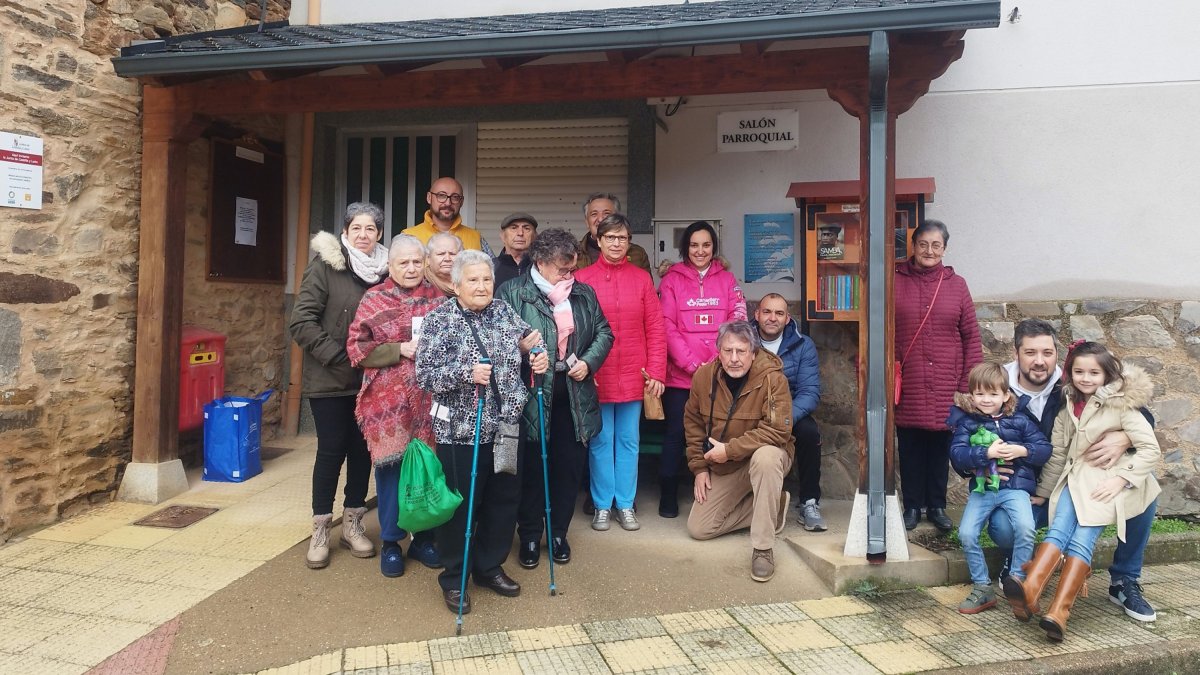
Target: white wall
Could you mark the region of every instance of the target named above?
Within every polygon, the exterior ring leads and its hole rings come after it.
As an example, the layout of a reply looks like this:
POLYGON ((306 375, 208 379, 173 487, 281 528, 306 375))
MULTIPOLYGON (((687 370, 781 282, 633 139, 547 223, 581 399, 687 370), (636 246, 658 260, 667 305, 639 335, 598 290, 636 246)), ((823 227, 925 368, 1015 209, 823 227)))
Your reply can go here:
MULTIPOLYGON (((680 4, 681 0, 463 0, 445 4, 416 2, 412 0, 394 0, 383 2, 376 0, 322 0, 321 22, 326 24, 366 22, 400 21, 439 18, 454 18, 606 8, 644 6, 662 4, 680 4)), ((292 5, 290 20, 293 24, 307 23, 308 9, 305 0, 295 0, 292 5)), ((709 0, 690 0, 702 2, 709 0)))

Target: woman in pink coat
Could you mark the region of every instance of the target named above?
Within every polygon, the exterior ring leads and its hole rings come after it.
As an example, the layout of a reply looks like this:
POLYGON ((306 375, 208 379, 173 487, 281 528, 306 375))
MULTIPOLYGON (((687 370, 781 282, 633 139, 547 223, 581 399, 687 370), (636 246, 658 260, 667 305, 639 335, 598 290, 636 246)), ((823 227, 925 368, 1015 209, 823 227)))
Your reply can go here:
POLYGON ((915 529, 923 508, 928 520, 943 531, 949 531, 954 525, 945 512, 951 434, 945 422, 956 391, 967 392, 968 372, 982 360, 981 340, 973 302, 965 280, 942 262, 949 236, 944 223, 927 219, 912 234, 914 256, 897 265, 895 279, 895 359, 902 364, 902 392, 895 413, 898 456, 904 502, 904 521, 907 529, 915 529))
POLYGON ((666 345, 662 309, 649 273, 628 261, 631 240, 629 222, 623 214, 612 214, 599 223, 596 237, 602 254, 595 263, 578 271, 575 279, 592 286, 615 337, 612 349, 595 377, 599 396, 602 430, 591 439, 589 455, 590 488, 595 510, 591 527, 600 531, 608 531, 615 501, 617 521, 623 529, 632 531, 640 528, 633 508, 638 470, 641 408, 645 389, 659 397, 663 393, 666 368, 666 345))
POLYGON ((717 355, 716 343, 719 326, 724 322, 747 319, 745 298, 734 277, 717 257, 719 250, 715 229, 705 221, 695 221, 683 232, 679 248, 681 262, 672 266, 663 277, 660 288, 668 350, 666 390, 663 396, 666 427, 660 466, 660 516, 670 518, 678 517, 677 491, 679 466, 684 456, 685 444, 682 415, 690 392, 692 376, 699 367, 717 355))

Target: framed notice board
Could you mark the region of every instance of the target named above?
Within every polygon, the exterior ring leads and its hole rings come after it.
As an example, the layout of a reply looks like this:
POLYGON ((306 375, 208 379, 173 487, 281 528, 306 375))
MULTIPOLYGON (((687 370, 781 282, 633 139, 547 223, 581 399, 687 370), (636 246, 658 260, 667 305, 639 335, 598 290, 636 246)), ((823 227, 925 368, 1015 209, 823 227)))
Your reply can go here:
POLYGON ((211 144, 209 225, 206 263, 208 280, 259 283, 285 283, 285 203, 286 167, 283 155, 269 150, 250 137, 234 141, 213 137, 211 144))

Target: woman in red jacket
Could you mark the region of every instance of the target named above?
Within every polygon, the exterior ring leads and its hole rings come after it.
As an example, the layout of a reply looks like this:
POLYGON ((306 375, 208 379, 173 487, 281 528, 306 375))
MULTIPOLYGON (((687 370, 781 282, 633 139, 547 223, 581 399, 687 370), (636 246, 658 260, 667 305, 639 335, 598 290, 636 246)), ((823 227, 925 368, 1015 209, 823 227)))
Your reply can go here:
POLYGON ((595 263, 578 271, 575 278, 593 287, 603 312, 614 334, 614 346, 596 376, 603 428, 590 442, 590 488, 595 510, 591 527, 600 531, 608 530, 612 514, 610 508, 615 502, 617 522, 626 530, 636 530, 640 527, 633 508, 637 479, 641 411, 644 389, 659 397, 663 394, 666 366, 666 348, 663 313, 650 274, 628 261, 631 240, 628 220, 621 214, 612 214, 599 223, 596 235, 602 254, 595 263))
POLYGON ((914 256, 897 265, 895 279, 895 357, 902 369, 900 400, 895 409, 898 454, 904 504, 904 522, 907 529, 915 529, 923 508, 928 520, 944 532, 952 529, 953 523, 945 513, 951 431, 945 422, 956 391, 967 392, 967 376, 972 367, 982 361, 981 341, 973 301, 965 280, 942 262, 949 236, 946 226, 938 220, 926 220, 912 234, 914 256))

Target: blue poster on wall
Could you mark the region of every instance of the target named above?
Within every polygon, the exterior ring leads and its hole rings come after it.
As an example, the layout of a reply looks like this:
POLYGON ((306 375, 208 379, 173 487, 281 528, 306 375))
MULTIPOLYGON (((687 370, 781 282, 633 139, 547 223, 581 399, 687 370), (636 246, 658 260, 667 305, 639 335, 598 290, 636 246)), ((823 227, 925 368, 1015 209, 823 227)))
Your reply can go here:
POLYGON ((795 282, 795 260, 794 215, 789 213, 777 214, 744 214, 745 282, 750 283, 779 282, 795 282))

